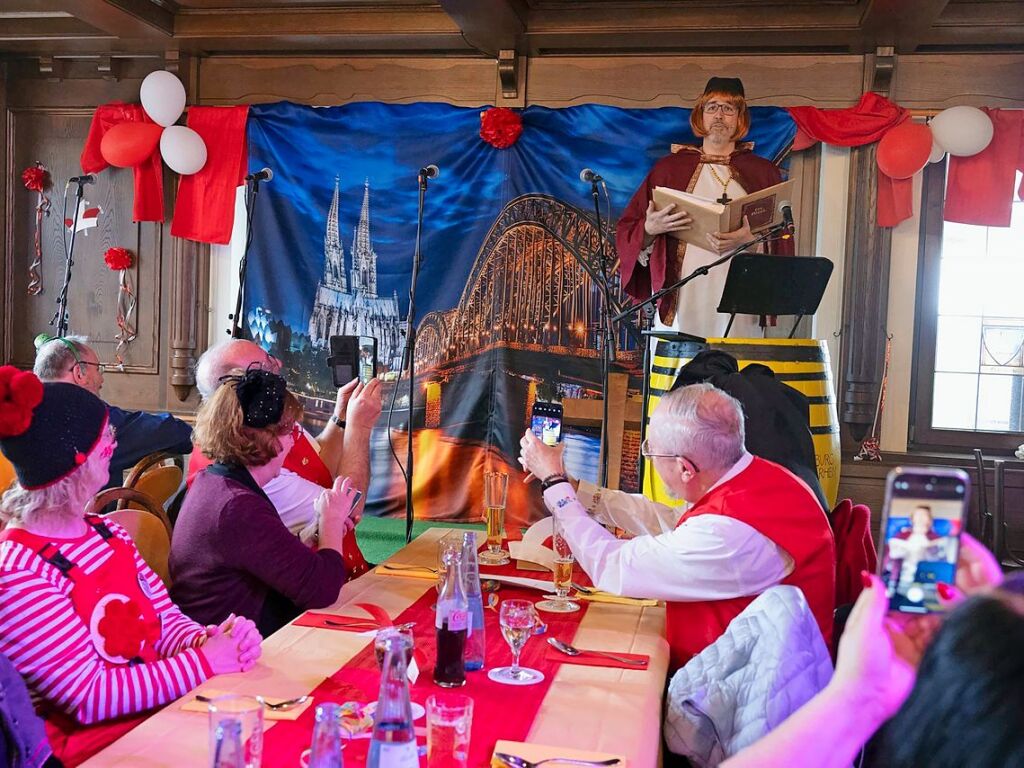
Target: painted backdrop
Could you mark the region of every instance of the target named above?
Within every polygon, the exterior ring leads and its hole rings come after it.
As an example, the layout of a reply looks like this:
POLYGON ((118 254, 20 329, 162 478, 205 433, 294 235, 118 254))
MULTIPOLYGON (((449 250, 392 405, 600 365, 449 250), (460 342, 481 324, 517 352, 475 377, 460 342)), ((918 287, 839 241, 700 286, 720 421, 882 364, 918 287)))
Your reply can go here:
MULTIPOLYGON (((376 336, 385 383, 385 411, 374 434, 369 514, 402 514, 405 486, 391 447, 404 463, 410 411, 408 386, 396 378, 401 366, 416 224, 418 169, 432 162, 441 168, 426 194, 422 265, 416 293, 416 390, 413 399, 416 516, 437 519, 479 519, 482 512, 481 474, 486 466, 511 472, 508 515, 512 522, 533 520, 542 513, 539 492, 521 483, 517 446, 534 400, 600 396, 600 363, 597 339, 603 302, 594 275, 602 239, 609 259, 613 295, 621 302, 614 251, 614 221, 653 163, 675 143, 693 142, 687 109, 636 110, 590 105, 561 109, 530 107, 522 111, 523 136, 509 149, 495 149, 479 138, 481 110, 429 103, 402 105, 356 103, 327 109, 280 103, 252 107, 248 125, 249 169, 273 168, 274 180, 262 187, 255 212, 245 308, 249 334, 284 362, 291 388, 303 395, 310 418, 325 417, 334 401, 326 360, 328 339, 333 334, 376 336), (585 166, 605 177, 608 195, 601 200, 603 231, 597 229, 589 186, 578 179, 585 166)), ((791 144, 796 127, 784 109, 752 108, 751 139, 758 154, 777 161, 791 144)), ((586 478, 596 473, 598 433, 592 427, 566 428, 569 470, 586 478)), ((636 346, 624 327, 618 332, 618 368, 638 374, 636 346)), ((628 434, 622 484, 631 484, 636 435, 628 434)))

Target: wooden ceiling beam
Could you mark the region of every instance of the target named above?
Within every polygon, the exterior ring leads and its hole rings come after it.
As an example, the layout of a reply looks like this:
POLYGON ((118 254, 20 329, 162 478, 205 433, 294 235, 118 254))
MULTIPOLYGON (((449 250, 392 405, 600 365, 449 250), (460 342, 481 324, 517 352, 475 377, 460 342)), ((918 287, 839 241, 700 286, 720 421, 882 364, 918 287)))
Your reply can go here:
POLYGON ((950 0, 870 0, 861 23, 861 48, 855 52, 869 53, 880 47, 893 46, 897 54, 908 54, 914 52, 922 39, 928 35, 948 4, 950 0))
POLYGON ((515 0, 490 0, 486 3, 479 0, 440 0, 441 7, 460 29, 463 37, 471 46, 495 57, 502 50, 516 50, 526 29, 525 19, 527 9, 515 0))
POLYGON ((18 0, 17 5, 21 8, 44 11, 58 11, 65 12, 108 35, 122 39, 145 38, 170 38, 174 31, 174 14, 169 10, 158 5, 150 0, 18 0))
POLYGON ((108 37, 100 31, 76 18, 68 17, 56 18, 4 18, 0 24, 0 42, 45 40, 108 37))

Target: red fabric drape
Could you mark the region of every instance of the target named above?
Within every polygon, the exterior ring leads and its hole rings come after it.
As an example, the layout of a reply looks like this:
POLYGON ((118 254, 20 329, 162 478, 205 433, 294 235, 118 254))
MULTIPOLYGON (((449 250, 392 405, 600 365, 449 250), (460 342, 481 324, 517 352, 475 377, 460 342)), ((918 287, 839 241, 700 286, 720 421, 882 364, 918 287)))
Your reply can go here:
MULTIPOLYGON (((793 146, 794 150, 804 149, 819 141, 838 146, 859 146, 876 142, 891 128, 910 118, 907 111, 877 93, 870 92, 863 94, 857 105, 851 108, 826 110, 813 107, 791 107, 787 109, 799 128, 793 146)), ((912 215, 912 183, 908 180, 897 180, 889 178, 879 170, 878 177, 877 222, 879 226, 894 226, 912 215)))
MULTIPOLYGON (((984 151, 969 157, 950 156, 947 180, 944 211, 944 220, 966 224, 1010 227, 1016 170, 1024 168, 1024 110, 983 109, 994 123, 993 140, 984 151)), ((1024 196, 1024 181, 1019 192, 1024 196)))
MULTIPOLYGON (((88 136, 81 155, 81 165, 84 173, 98 173, 110 166, 101 155, 100 144, 105 133, 114 126, 126 122, 153 122, 145 113, 140 105, 115 102, 98 107, 94 113, 88 136)), ((158 148, 145 162, 133 168, 135 192, 133 210, 133 222, 145 221, 164 222, 164 210, 162 164, 158 148)))
POLYGON ((217 244, 229 244, 233 225, 237 187, 244 182, 247 159, 245 129, 248 111, 248 105, 229 107, 209 107, 191 106, 188 111, 187 125, 197 132, 206 144, 208 157, 206 164, 198 173, 181 178, 171 230, 173 236, 217 244))

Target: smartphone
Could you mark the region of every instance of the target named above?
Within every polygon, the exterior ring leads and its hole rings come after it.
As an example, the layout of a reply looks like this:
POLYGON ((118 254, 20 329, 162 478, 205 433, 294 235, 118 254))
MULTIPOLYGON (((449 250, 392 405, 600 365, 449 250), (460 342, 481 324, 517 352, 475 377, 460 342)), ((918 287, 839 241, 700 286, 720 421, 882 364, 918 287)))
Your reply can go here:
POLYGON ((561 429, 563 410, 561 403, 535 402, 532 408, 531 419, 531 428, 535 435, 546 445, 555 446, 561 439, 561 429))
POLYGON ((334 335, 329 338, 330 354, 326 362, 331 371, 334 387, 341 387, 358 377, 364 384, 375 378, 377 366, 377 341, 375 337, 367 336, 350 336, 334 335))
POLYGON ((942 612, 944 608, 939 599, 936 586, 938 582, 954 584, 959 551, 960 537, 967 516, 970 488, 969 476, 963 470, 928 467, 912 468, 897 467, 888 474, 882 520, 879 574, 886 586, 891 609, 909 613, 942 612))

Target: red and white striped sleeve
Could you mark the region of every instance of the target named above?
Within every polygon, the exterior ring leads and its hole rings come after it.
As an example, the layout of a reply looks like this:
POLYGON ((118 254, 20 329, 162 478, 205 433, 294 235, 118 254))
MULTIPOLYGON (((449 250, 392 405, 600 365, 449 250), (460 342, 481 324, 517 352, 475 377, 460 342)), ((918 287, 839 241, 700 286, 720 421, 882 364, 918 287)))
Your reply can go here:
POLYGON ((107 525, 113 533, 132 547, 136 566, 149 588, 148 594, 155 610, 159 614, 161 622, 161 637, 155 645, 155 650, 163 657, 169 657, 188 648, 199 648, 207 637, 205 627, 188 618, 172 601, 163 582, 144 560, 126 530, 118 524, 108 521, 107 525))
POLYGON ((5 541, 0 558, 0 651, 8 657, 24 678, 35 699, 41 698, 85 725, 150 709, 181 697, 212 675, 212 671, 199 649, 187 649, 173 656, 150 663, 127 666, 110 666, 96 651, 86 626, 74 610, 68 594, 61 589, 63 578, 25 547, 5 541))

